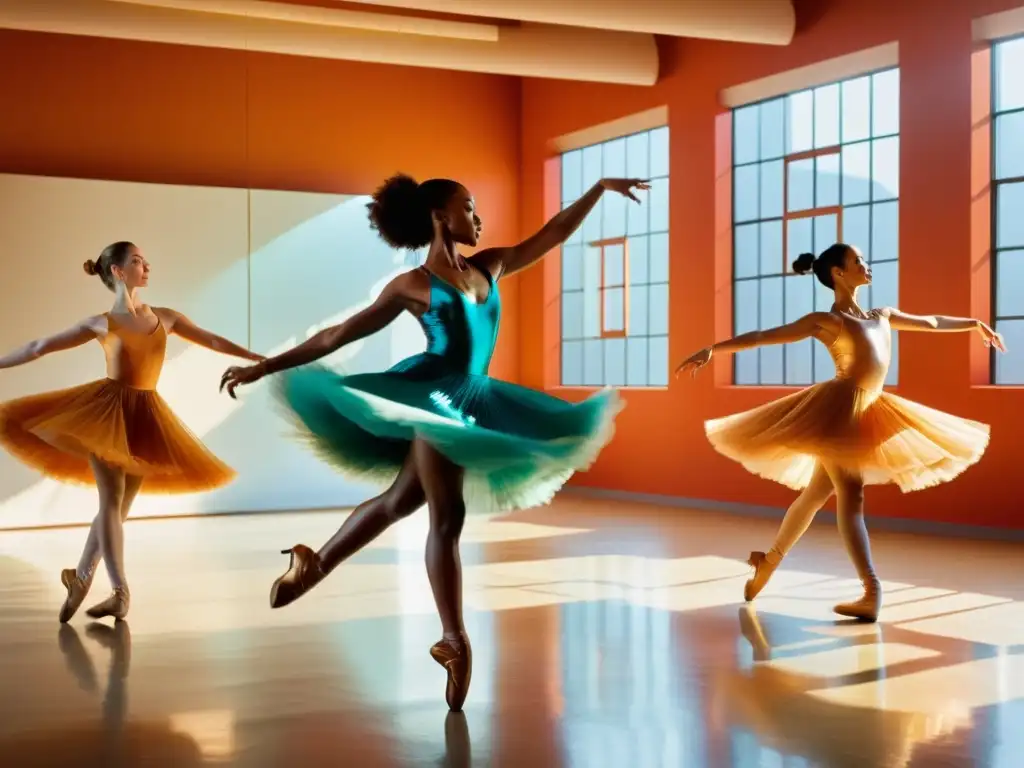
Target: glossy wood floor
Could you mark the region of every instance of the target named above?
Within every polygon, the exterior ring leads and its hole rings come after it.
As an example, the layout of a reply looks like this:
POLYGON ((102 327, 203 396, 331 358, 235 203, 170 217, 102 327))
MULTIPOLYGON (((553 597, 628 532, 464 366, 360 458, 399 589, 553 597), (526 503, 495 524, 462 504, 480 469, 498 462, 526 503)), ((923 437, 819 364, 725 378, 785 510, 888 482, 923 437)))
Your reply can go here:
MULTIPOLYGON (((1024 747, 1024 546, 876 533, 876 556, 888 593, 882 621, 873 627, 834 620, 831 603, 858 592, 836 534, 828 525, 812 529, 756 604, 744 608, 741 597, 747 551, 771 544, 773 522, 568 497, 545 509, 501 519, 472 518, 463 539, 467 618, 475 653, 475 675, 464 715, 449 716, 443 698, 444 674, 426 652, 440 633, 422 563, 423 515, 398 526, 301 601, 281 611, 268 610, 268 586, 288 563, 277 551, 296 542, 319 544, 343 520, 344 512, 131 522, 126 530, 133 607, 127 623, 90 624, 83 611, 69 626, 58 626, 59 568, 75 564, 84 529, 0 533, 0 766, 392 766, 773 767, 1021 766, 1024 747)), ((103 598, 107 581, 100 577, 91 597, 103 598)))

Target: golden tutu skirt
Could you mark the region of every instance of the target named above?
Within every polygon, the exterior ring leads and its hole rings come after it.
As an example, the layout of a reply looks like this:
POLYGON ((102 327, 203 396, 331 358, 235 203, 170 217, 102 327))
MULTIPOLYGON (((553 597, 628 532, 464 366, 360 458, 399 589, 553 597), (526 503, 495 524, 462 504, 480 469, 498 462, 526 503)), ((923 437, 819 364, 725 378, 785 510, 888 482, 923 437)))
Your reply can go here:
POLYGON ((23 463, 58 481, 94 485, 95 481, 89 461, 90 455, 129 474, 144 477, 141 493, 158 494, 190 493, 221 487, 235 478, 235 472, 211 453, 177 417, 156 391, 132 388, 110 379, 103 379, 73 388, 31 396, 0 404, 0 445, 23 463))
POLYGON ((814 386, 748 411, 706 422, 704 431, 717 451, 743 465, 750 472, 800 491, 808 485, 817 463, 823 461, 859 473, 866 485, 895 484, 905 493, 949 481, 980 460, 989 442, 989 426, 951 415, 890 394, 864 390, 847 381, 837 379, 814 386))

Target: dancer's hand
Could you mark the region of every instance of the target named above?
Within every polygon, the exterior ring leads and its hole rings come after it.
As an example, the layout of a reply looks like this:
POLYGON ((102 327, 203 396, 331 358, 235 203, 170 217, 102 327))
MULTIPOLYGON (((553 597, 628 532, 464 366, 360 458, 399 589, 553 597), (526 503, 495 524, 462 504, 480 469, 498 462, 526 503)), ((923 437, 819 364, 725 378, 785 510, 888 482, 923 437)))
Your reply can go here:
POLYGON ((711 347, 708 347, 699 351, 683 362, 676 368, 675 375, 677 378, 684 373, 689 372, 692 378, 696 375, 697 371, 706 366, 712 357, 713 351, 711 347))
POLYGON ((254 383, 263 377, 266 373, 265 367, 262 362, 249 366, 235 366, 228 368, 222 377, 219 389, 222 393, 225 389, 231 398, 236 399, 235 390, 237 386, 254 383))
POLYGON ((977 330, 982 337, 984 345, 995 348, 1004 354, 1007 350, 1002 335, 996 332, 981 320, 977 321, 977 330))
POLYGON ((600 180, 601 186, 606 190, 616 192, 634 201, 639 204, 641 202, 633 192, 634 189, 639 190, 650 190, 650 185, 646 180, 638 179, 614 178, 609 178, 600 180))

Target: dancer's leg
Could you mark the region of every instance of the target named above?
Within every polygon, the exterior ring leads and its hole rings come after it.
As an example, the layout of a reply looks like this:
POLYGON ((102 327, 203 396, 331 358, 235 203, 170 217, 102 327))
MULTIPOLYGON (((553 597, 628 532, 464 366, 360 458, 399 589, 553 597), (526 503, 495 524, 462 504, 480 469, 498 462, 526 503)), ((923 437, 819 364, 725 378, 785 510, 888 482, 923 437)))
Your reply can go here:
POLYGON ((788 509, 778 531, 773 547, 766 553, 752 551, 749 562, 755 569, 755 575, 745 584, 745 599, 750 602, 765 586, 783 558, 802 536, 812 522, 817 513, 832 495, 834 489, 832 480, 826 470, 819 464, 816 468, 808 485, 788 509))
POLYGON ((123 527, 121 513, 125 490, 125 474, 122 470, 106 464, 95 457, 89 457, 96 481, 100 499, 98 535, 100 550, 113 591, 112 596, 86 611, 91 616, 97 619, 108 615, 123 619, 128 609, 129 596, 123 561, 123 527))
POLYGON ((425 442, 417 440, 413 445, 413 452, 419 477, 429 505, 430 523, 426 549, 426 567, 443 630, 443 639, 430 650, 433 658, 445 668, 448 674, 446 700, 451 710, 460 711, 468 692, 472 667, 471 650, 464 628, 462 610, 462 577, 459 544, 466 514, 463 496, 463 470, 425 442))
POLYGON ((297 545, 285 553, 291 553, 292 561, 288 571, 274 582, 271 589, 270 603, 272 608, 284 607, 308 592, 339 564, 375 539, 392 524, 412 514, 425 502, 425 496, 418 477, 414 458, 411 451, 397 478, 383 494, 359 505, 318 553, 304 545, 297 545))
POLYGON ((835 606, 836 613, 868 621, 876 621, 881 605, 881 590, 872 559, 868 534, 864 519, 864 486, 860 473, 848 471, 838 467, 828 467, 837 493, 838 528, 849 555, 865 588, 864 596, 858 601, 835 606))
POLYGON ((418 477, 413 455, 411 451, 394 483, 382 494, 361 504, 352 512, 339 529, 318 552, 321 569, 326 573, 370 543, 394 523, 409 516, 425 503, 426 498, 418 477))
MULTIPOLYGON (((60 622, 67 622, 75 614, 87 595, 92 583, 96 568, 101 560, 100 537, 101 515, 97 514, 91 525, 77 569, 65 569, 61 575, 62 582, 67 589, 67 595, 60 614, 60 622)), ((144 479, 140 476, 126 475, 124 479, 124 491, 120 509, 120 515, 122 522, 126 520, 144 479)))

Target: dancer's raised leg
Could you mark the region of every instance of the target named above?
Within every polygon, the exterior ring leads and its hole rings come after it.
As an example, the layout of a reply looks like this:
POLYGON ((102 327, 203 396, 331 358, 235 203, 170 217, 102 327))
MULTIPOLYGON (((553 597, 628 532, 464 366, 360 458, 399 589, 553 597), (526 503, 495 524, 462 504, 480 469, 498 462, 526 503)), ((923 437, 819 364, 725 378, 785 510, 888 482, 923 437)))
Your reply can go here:
POLYGON ((349 516, 331 539, 317 552, 304 545, 298 545, 284 552, 291 555, 292 561, 288 571, 272 585, 270 601, 272 608, 279 608, 289 604, 310 590, 338 565, 370 543, 394 523, 410 515, 423 505, 426 498, 418 477, 414 458, 411 451, 395 481, 384 493, 359 505, 349 516))
POLYGON ((762 591, 783 558, 802 536, 812 522, 817 513, 834 492, 833 482, 825 468, 818 464, 808 485, 788 509, 781 524, 773 547, 767 552, 751 552, 748 562, 755 570, 754 576, 745 583, 744 600, 751 601, 762 591))
POLYGON ((472 673, 472 656, 470 644, 464 628, 462 609, 462 575, 459 545, 466 514, 463 492, 464 471, 427 443, 418 440, 412 445, 418 474, 426 495, 430 517, 430 525, 426 549, 426 567, 443 630, 443 638, 431 648, 431 656, 447 670, 446 701, 452 711, 460 711, 467 695, 472 673))
POLYGON ((841 615, 872 622, 876 621, 881 607, 881 590, 872 559, 868 534, 864 519, 864 486, 860 474, 835 467, 830 467, 829 471, 836 489, 837 497, 837 521, 840 534, 865 590, 862 598, 853 602, 836 605, 833 610, 841 615))

